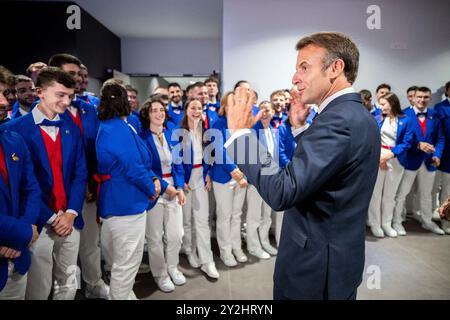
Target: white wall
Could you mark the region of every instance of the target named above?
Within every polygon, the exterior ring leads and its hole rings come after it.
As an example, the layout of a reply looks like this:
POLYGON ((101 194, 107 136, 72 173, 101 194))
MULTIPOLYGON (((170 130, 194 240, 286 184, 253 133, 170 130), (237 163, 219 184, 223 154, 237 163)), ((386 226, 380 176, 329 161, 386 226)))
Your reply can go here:
POLYGON ((213 72, 213 70, 220 71, 221 59, 221 39, 168 39, 130 38, 121 38, 122 54, 122 72, 127 73, 146 73, 159 74, 163 76, 187 74, 196 74, 207 75, 213 72))
POLYGON ((225 90, 230 90, 237 80, 244 79, 249 80, 258 92, 261 99, 267 99, 274 89, 290 88, 296 57, 295 44, 302 37, 310 33, 321 31, 338 31, 348 34, 358 45, 360 52, 360 68, 358 77, 354 86, 358 90, 366 88, 374 92, 377 85, 383 82, 389 83, 402 100, 402 105, 406 104, 406 88, 412 84, 429 86, 434 92, 450 80, 450 33, 447 0, 419 1, 397 0, 257 0, 224 0, 223 37, 223 73, 225 90), (381 30, 369 30, 366 25, 366 21, 369 16, 366 12, 368 5, 377 4, 381 9, 381 30), (390 49, 399 44, 407 49, 390 49))

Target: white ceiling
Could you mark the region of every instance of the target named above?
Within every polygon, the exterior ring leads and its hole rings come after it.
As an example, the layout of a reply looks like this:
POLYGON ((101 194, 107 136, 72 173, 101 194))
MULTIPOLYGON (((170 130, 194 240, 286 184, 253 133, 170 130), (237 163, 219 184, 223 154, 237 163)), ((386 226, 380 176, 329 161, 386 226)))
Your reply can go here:
POLYGON ((110 0, 74 0, 78 4, 111 31, 121 38, 130 37, 153 38, 194 38, 198 39, 213 38, 220 38, 222 27, 222 0, 110 0))

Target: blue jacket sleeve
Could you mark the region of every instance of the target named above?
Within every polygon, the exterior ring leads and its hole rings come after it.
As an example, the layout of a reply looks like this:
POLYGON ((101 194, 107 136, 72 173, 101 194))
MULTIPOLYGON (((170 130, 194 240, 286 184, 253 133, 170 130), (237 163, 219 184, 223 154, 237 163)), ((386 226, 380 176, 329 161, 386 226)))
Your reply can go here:
MULTIPOLYGON (((115 155, 118 161, 120 162, 124 169, 124 173, 126 177, 130 182, 134 184, 144 193, 149 197, 153 196, 155 193, 155 187, 152 178, 154 174, 151 170, 147 170, 142 160, 140 153, 135 151, 129 152, 129 149, 121 147, 116 149, 115 150, 115 155)), ((110 138, 116 139, 116 144, 120 146, 129 145, 133 145, 136 143, 134 141, 130 141, 124 136, 115 136, 110 138)), ((105 137, 107 140, 109 137, 105 137)), ((135 137, 139 139, 139 137, 135 137)))
POLYGON ((27 246, 30 242, 32 238, 32 229, 31 225, 27 223, 16 218, 4 215, 0 215, 0 246, 4 246, 16 249, 22 248, 27 246))
POLYGON ((286 167, 290 160, 287 156, 286 153, 286 144, 287 132, 288 128, 284 126, 280 126, 278 129, 279 145, 279 160, 281 169, 286 167))
MULTIPOLYGON (((24 141, 23 143, 23 154, 24 164, 23 169, 20 180, 20 191, 19 189, 20 197, 20 212, 21 220, 27 223, 36 225, 39 215, 40 209, 41 193, 40 188, 35 176, 34 171, 33 164, 30 155, 30 153, 24 141)), ((19 135, 19 139, 23 140, 22 139, 19 135)))
POLYGON ((437 124, 437 141, 435 145, 435 153, 432 155, 440 159, 442 158, 443 150, 444 152, 445 142, 445 138, 443 129, 442 125, 442 121, 439 121, 437 124))
POLYGON ((405 133, 403 137, 395 147, 391 149, 395 156, 396 157, 411 148, 415 143, 415 135, 414 131, 415 129, 411 121, 408 118, 405 129, 405 133))

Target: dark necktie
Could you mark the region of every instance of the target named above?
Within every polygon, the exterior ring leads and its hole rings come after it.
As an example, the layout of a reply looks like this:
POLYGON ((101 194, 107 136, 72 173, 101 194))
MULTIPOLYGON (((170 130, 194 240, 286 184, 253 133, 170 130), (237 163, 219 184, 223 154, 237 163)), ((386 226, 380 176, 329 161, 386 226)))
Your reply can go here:
POLYGON ((53 121, 46 119, 45 119, 40 123, 38 124, 41 126, 48 126, 61 127, 63 123, 63 120, 59 120, 53 121))

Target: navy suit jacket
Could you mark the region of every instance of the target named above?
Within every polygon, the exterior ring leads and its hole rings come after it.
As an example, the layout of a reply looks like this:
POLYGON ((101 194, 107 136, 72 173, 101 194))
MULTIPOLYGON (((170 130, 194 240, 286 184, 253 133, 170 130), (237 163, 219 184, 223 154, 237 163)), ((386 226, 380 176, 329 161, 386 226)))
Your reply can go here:
MULTIPOLYGON (((0 246, 4 246, 21 251, 21 256, 13 260, 16 270, 21 274, 26 274, 31 263, 31 258, 28 246, 32 237, 32 230, 31 225, 36 223, 40 208, 40 191, 39 186, 34 175, 33 166, 27 146, 19 134, 8 131, 4 131, 0 129, 0 143, 4 152, 9 184, 9 190, 2 176, 0 176, 0 246)), ((0 292, 5 285, 8 277, 8 259, 4 258, 0 258, 0 292)))
POLYGON ((258 144, 255 134, 248 134, 241 136, 228 146, 227 151, 233 159, 241 159, 243 152, 246 157, 244 163, 237 163, 239 167, 248 178, 248 182, 255 186, 262 197, 275 211, 287 210, 284 215, 279 248, 275 267, 274 282, 276 297, 295 299, 346 299, 353 295, 362 280, 365 257, 365 225, 368 207, 377 176, 380 153, 380 135, 376 121, 363 106, 359 94, 349 93, 334 99, 315 119, 309 128, 296 138, 297 146, 292 160, 285 169, 280 169, 266 151, 260 151, 256 164, 249 164, 248 158, 251 146, 258 144), (245 143, 239 139, 247 140, 247 148, 236 150, 238 145, 245 143))
MULTIPOLYGON (((84 224, 82 216, 82 211, 86 189, 86 182, 87 174, 85 154, 79 128, 73 122, 65 120, 61 117, 63 124, 59 131, 61 136, 64 187, 67 201, 67 208, 75 210, 78 214, 74 222, 74 226, 79 230, 83 229, 84 224)), ((37 222, 37 226, 40 231, 54 213, 49 207, 53 184, 53 178, 51 169, 43 138, 38 125, 34 123, 33 113, 29 113, 4 125, 6 129, 17 132, 22 135, 29 149, 34 167, 35 175, 42 191, 41 198, 41 210, 37 222)))

